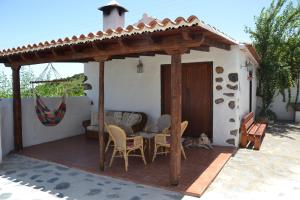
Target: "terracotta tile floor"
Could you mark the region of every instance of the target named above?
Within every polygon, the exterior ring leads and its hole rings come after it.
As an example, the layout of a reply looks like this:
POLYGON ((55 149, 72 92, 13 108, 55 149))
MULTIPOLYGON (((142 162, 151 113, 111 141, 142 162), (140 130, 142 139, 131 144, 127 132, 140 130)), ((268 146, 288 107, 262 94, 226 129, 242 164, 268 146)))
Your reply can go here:
POLYGON ((232 148, 220 147, 216 146, 213 150, 199 149, 186 149, 187 159, 182 161, 180 184, 177 186, 169 186, 169 157, 162 155, 158 156, 155 161, 150 163, 145 166, 140 158, 136 157, 129 158, 129 169, 127 174, 124 169, 124 160, 120 158, 116 158, 111 168, 108 167, 108 161, 110 158, 110 152, 107 153, 106 165, 107 166, 104 172, 100 172, 98 168, 98 163, 99 159, 98 154, 98 144, 97 140, 86 139, 84 135, 82 135, 51 142, 24 148, 21 154, 24 155, 42 160, 49 161, 65 165, 70 167, 77 168, 94 173, 122 179, 175 191, 189 194, 195 196, 200 196, 214 179, 229 159, 236 151, 236 150, 232 148))

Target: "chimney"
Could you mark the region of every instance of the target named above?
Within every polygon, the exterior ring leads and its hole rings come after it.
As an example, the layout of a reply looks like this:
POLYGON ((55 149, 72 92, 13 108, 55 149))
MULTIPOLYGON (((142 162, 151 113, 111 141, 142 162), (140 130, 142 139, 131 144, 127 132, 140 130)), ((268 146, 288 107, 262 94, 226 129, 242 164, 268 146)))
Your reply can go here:
POLYGON ((105 31, 109 29, 115 29, 119 27, 124 27, 125 25, 125 12, 128 12, 128 10, 120 5, 117 1, 113 0, 112 0, 105 6, 99 7, 101 8, 97 9, 103 12, 103 31, 105 31))

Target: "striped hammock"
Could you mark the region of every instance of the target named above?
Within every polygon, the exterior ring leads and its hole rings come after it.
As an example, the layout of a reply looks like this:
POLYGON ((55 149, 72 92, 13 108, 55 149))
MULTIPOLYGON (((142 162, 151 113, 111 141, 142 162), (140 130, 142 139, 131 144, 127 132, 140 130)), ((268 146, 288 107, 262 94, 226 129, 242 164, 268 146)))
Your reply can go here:
POLYGON ((36 113, 39 119, 44 126, 55 126, 61 122, 65 114, 66 110, 65 96, 62 97, 62 100, 58 108, 52 111, 48 108, 42 100, 40 96, 36 95, 36 103, 35 110, 36 108, 36 113))

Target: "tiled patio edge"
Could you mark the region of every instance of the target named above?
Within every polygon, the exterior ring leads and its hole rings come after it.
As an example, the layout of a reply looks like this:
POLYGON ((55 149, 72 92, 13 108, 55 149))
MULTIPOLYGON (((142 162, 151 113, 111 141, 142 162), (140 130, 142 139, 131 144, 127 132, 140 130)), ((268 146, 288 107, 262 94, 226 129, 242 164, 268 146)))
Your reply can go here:
POLYGON ((190 196, 201 197, 202 195, 214 180, 218 175, 225 165, 236 152, 234 154, 228 153, 224 153, 220 154, 206 170, 198 177, 195 181, 185 192, 185 194, 190 196), (214 172, 218 171, 217 172, 217 173, 214 172))

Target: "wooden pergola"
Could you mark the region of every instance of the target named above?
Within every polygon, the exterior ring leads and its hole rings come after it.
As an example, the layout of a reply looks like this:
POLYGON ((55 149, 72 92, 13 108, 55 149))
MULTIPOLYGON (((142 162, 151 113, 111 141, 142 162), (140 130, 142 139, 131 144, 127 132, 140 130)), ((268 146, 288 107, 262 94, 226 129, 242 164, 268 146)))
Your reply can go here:
POLYGON ((182 54, 187 53, 191 50, 205 51, 209 51, 210 47, 214 47, 226 50, 230 50, 232 45, 236 45, 236 42, 210 26, 206 25, 195 17, 192 16, 186 20, 182 18, 177 18, 174 22, 168 19, 163 20, 161 23, 154 21, 146 25, 140 23, 137 27, 129 26, 125 29, 108 30, 106 33, 102 32, 95 34, 82 35, 79 37, 73 36, 71 39, 67 38, 54 41, 25 46, 10 50, 5 50, 0 53, 0 62, 11 68, 13 77, 13 109, 14 131, 14 138, 15 150, 19 151, 23 149, 22 138, 22 112, 20 88, 20 70, 21 66, 35 64, 54 62, 82 62, 95 61, 99 62, 99 136, 100 170, 104 171, 104 163, 105 159, 104 152, 104 79, 105 61, 113 59, 122 59, 126 57, 153 56, 157 54, 171 55, 171 116, 172 120, 171 129, 170 177, 170 183, 176 186, 179 182, 181 162, 180 138, 181 110, 181 66, 181 60, 182 54))

